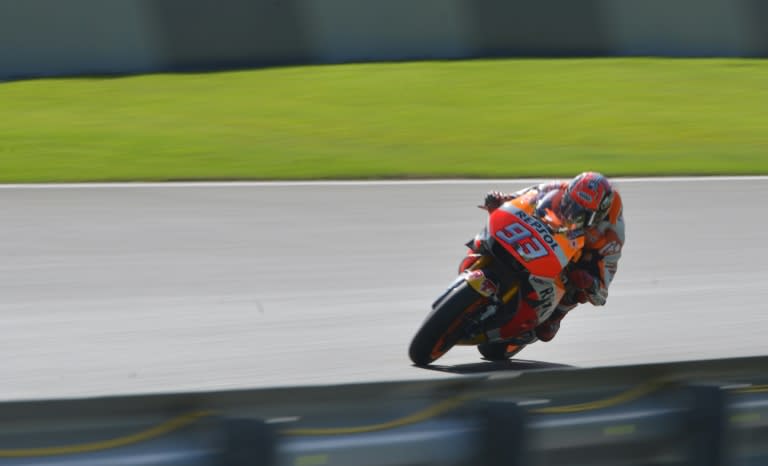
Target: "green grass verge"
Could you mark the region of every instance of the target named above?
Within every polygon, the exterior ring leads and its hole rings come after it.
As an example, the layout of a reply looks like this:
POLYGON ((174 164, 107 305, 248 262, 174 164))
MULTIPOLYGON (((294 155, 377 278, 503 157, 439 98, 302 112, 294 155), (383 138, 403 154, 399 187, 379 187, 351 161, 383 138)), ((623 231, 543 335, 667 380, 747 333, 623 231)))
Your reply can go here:
POLYGON ((562 59, 558 60, 490 60, 299 67, 205 74, 151 75, 115 78, 36 80, 0 83, 0 182, 111 180, 233 179, 297 179, 320 178, 566 176, 588 168, 615 175, 768 173, 768 60, 613 59, 562 59))

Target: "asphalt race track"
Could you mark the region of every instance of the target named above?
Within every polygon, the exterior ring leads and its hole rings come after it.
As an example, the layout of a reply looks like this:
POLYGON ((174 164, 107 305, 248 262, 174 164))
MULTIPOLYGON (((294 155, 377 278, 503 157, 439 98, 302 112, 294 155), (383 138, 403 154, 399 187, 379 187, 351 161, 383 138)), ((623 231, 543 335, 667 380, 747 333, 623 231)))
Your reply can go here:
MULTIPOLYGON (((449 377, 498 367, 481 361, 475 348, 458 347, 438 362, 440 371, 412 367, 407 356, 407 345, 433 300, 453 278, 466 241, 483 225, 485 213, 475 207, 489 189, 515 190, 524 182, 479 181, 452 183, 215 184, 211 185, 16 188, 8 185, 0 189, 0 329, 0 399, 11 399, 344 383, 449 377)), ((557 365, 592 366, 768 354, 768 245, 766 241, 768 178, 675 180, 618 180, 625 203, 628 243, 606 307, 581 306, 568 317, 554 342, 534 344, 519 355, 526 361, 510 365, 517 370, 557 365)))

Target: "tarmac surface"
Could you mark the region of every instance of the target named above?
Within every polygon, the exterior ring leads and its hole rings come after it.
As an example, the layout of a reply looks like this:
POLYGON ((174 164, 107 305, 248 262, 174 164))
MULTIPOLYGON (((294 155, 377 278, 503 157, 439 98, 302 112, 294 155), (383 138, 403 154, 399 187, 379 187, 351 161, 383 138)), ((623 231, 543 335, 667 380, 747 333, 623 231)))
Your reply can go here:
POLYGON ((117 394, 332 384, 452 377, 489 370, 530 369, 566 366, 588 367, 768 354, 768 244, 765 240, 768 193, 768 177, 714 179, 617 179, 625 204, 627 243, 606 307, 583 305, 567 317, 555 341, 531 345, 518 355, 523 361, 503 365, 483 363, 474 347, 455 347, 430 370, 412 367, 406 353, 410 340, 434 300, 452 280, 466 243, 484 223, 485 213, 475 207, 489 189, 516 190, 535 180, 395 183, 239 183, 0 187, 0 355, 0 399, 57 398, 117 394))

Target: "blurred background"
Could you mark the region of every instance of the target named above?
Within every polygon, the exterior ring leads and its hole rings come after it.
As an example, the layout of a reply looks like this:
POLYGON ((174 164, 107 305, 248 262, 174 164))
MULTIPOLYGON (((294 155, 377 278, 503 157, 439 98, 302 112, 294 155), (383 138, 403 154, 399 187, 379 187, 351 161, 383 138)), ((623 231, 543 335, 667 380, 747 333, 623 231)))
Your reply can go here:
POLYGON ((768 184, 768 3, 762 0, 416 0, 111 0, 0 0, 0 283, 1 353, 0 465, 143 464, 182 465, 512 465, 517 464, 768 465, 768 371, 765 309, 768 249, 762 236, 768 184), (536 342, 512 361, 484 361, 474 347, 459 347, 427 368, 411 366, 407 346, 435 300, 452 281, 468 240, 486 223, 486 213, 476 208, 489 190, 514 191, 548 179, 571 177, 586 169, 606 173, 623 195, 628 241, 606 307, 580 306, 551 343, 536 342))

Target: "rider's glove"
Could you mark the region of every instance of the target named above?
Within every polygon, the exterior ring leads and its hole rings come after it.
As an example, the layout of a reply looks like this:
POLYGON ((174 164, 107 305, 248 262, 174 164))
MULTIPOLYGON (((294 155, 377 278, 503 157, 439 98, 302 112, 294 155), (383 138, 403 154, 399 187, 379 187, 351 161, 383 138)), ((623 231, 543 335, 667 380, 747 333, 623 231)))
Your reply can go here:
POLYGON ((503 193, 496 191, 491 191, 486 194, 483 205, 488 212, 492 212, 505 202, 505 197, 506 197, 503 193))
POLYGON ((577 302, 584 304, 589 300, 589 295, 594 293, 598 287, 598 279, 591 274, 587 270, 576 268, 568 272, 568 287, 576 290, 572 298, 577 302))
POLYGON ((586 270, 580 268, 576 268, 568 271, 568 282, 572 287, 585 290, 589 290, 596 286, 596 278, 586 270))

